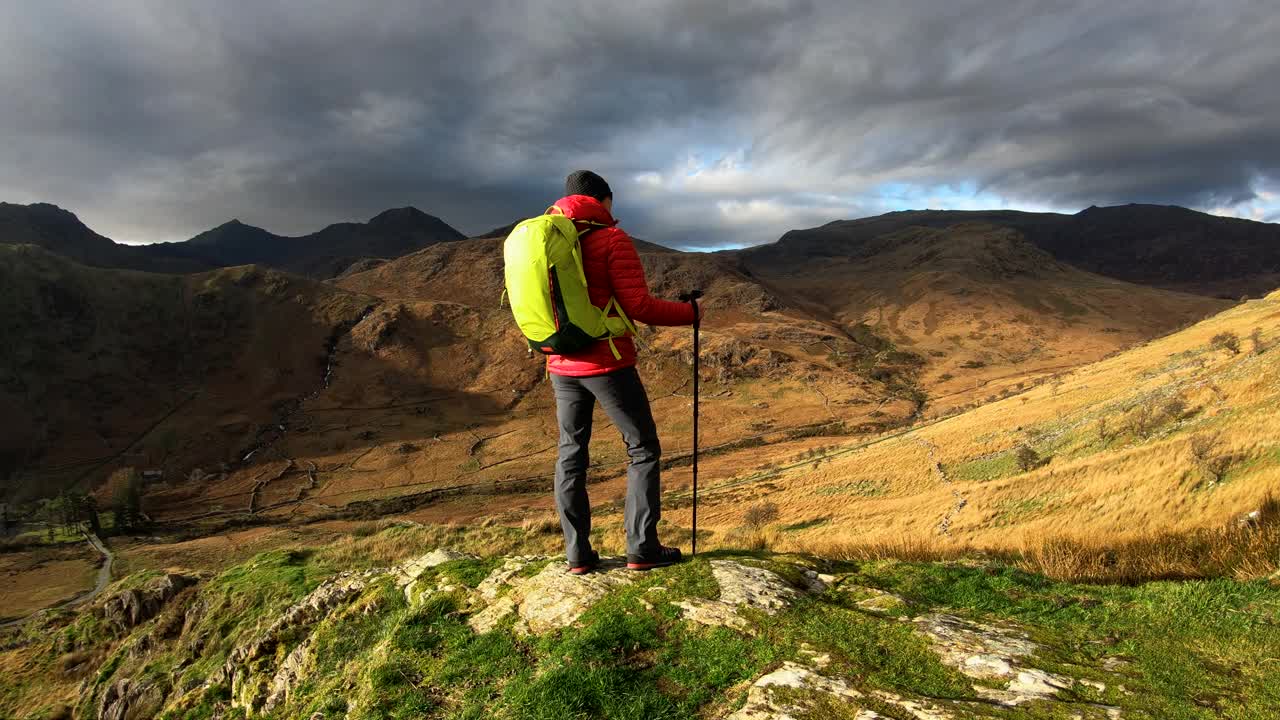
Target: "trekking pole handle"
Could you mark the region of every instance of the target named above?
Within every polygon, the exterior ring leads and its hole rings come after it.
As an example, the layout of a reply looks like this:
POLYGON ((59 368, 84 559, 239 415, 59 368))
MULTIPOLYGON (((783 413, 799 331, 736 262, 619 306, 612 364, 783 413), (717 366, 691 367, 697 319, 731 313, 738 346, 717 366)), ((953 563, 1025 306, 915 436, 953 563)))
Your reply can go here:
POLYGON ((682 302, 687 302, 694 306, 695 310, 695 326, 700 325, 700 309, 695 301, 703 297, 703 292, 699 289, 694 289, 680 295, 678 299, 682 302))

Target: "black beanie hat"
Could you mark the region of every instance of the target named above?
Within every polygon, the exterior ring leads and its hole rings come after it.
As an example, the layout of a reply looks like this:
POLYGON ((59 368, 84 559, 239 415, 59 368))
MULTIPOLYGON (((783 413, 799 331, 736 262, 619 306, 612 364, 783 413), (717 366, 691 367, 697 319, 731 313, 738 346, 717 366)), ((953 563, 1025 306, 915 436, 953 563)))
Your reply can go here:
POLYGON ((565 185, 566 195, 586 195, 602 201, 612 196, 611 188, 601 176, 589 170, 578 170, 567 176, 565 185))

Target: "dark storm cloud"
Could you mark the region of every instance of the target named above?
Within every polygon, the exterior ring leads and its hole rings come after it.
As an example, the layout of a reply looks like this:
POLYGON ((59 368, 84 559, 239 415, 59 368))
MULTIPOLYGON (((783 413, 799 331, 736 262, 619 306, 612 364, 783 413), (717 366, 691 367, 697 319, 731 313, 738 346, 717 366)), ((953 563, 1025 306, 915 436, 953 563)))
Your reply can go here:
POLYGON ((594 167, 611 179, 626 226, 657 241, 694 246, 767 241, 791 227, 896 208, 885 187, 937 206, 993 203, 1071 209, 1093 204, 1153 200, 1274 218, 1280 149, 1278 14, 1265 2, 1025 3, 966 0, 950 2, 515 2, 134 2, 0 5, 1 199, 62 203, 98 229, 122 240, 181 239, 235 216, 280 232, 307 232, 329 222, 367 217, 389 206, 414 204, 474 233, 538 210, 556 195, 563 175, 576 167, 594 167))

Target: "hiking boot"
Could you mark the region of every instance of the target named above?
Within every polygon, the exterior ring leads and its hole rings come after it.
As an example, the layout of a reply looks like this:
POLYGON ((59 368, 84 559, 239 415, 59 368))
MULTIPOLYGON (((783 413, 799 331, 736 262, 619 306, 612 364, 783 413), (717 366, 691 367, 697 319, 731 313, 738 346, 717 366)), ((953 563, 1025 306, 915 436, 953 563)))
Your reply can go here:
POLYGON ((627 554, 627 568, 631 570, 646 570, 678 564, 682 558, 681 552, 678 548, 662 546, 660 545, 657 550, 640 555, 627 554))
POLYGON ((585 559, 575 562, 569 562, 569 573, 576 575, 584 575, 590 572, 598 566, 600 562, 600 557, 597 551, 591 551, 590 555, 585 559))

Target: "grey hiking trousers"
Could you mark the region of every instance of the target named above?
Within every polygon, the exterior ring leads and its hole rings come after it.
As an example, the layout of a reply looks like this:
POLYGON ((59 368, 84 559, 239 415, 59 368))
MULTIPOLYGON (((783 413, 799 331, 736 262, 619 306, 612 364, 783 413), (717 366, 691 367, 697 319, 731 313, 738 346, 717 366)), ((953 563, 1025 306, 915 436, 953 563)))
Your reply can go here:
POLYGON ((602 375, 589 377, 551 376, 557 407, 559 430, 559 451, 555 477, 555 498, 565 539, 567 558, 571 564, 591 558, 591 516, 586 484, 593 409, 597 400, 623 436, 630 457, 625 508, 625 526, 628 555, 650 554, 659 548, 656 528, 660 518, 660 445, 648 398, 636 368, 630 367, 602 375))

